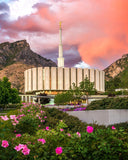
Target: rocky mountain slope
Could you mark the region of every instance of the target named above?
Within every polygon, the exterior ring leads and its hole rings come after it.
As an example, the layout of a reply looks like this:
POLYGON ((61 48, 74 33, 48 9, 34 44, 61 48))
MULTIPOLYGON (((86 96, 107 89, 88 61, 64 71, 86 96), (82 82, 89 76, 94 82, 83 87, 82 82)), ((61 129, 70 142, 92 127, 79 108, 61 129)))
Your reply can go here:
POLYGON ((106 81, 107 80, 108 80, 112 78, 115 78, 116 76, 120 77, 120 79, 124 81, 124 80, 128 79, 128 54, 123 55, 120 59, 119 59, 113 63, 105 69, 104 68, 106 81))
POLYGON ((44 66, 42 67, 49 66, 57 66, 55 65, 57 64, 52 61, 48 59, 44 58, 39 55, 35 53, 31 50, 29 45, 26 40, 20 40, 22 41, 17 41, 13 43, 6 42, 1 44, 0 45, 0 69, 1 69, 9 65, 13 64, 17 62, 22 62, 20 63, 31 65, 31 64, 35 66, 44 66))
POLYGON ((12 86, 13 87, 17 88, 20 92, 24 93, 24 72, 25 70, 33 67, 37 67, 41 66, 44 67, 46 66, 53 67, 51 66, 56 67, 56 63, 48 59, 44 58, 39 55, 35 53, 31 50, 29 45, 26 40, 23 40, 19 41, 12 43, 7 42, 0 44, 0 78, 1 80, 4 76, 8 77, 10 82, 11 82, 12 86))

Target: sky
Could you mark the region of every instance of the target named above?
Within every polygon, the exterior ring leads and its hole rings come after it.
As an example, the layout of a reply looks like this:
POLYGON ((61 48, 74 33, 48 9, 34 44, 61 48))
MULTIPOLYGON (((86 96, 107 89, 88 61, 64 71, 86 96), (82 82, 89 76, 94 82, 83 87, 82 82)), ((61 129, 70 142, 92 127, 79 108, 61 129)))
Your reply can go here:
POLYGON ((91 68, 104 69, 112 63, 128 52, 128 0, 63 0, 0 0, 0 43, 7 42, 14 42, 20 40, 26 39, 30 46, 33 51, 39 54, 44 57, 52 60, 57 63, 58 52, 59 38, 59 22, 62 21, 62 31, 63 53, 65 60, 65 67, 86 67, 91 68))

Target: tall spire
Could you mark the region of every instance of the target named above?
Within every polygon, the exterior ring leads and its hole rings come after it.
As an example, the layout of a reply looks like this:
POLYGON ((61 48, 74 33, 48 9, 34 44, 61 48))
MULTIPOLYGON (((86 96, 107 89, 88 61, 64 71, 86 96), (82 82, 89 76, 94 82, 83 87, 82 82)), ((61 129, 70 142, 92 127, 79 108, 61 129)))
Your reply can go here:
POLYGON ((62 26, 60 21, 59 23, 59 52, 58 63, 58 67, 64 67, 64 63, 63 52, 62 39, 62 26))

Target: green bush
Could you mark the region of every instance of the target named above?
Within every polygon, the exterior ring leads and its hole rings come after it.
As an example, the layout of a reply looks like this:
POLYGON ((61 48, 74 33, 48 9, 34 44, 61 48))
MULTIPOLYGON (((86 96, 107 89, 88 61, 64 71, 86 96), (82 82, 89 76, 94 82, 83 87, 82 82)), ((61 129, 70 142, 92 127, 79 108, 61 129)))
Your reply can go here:
POLYGON ((92 110, 107 109, 128 109, 128 98, 107 98, 100 100, 92 101, 91 104, 90 103, 87 107, 87 110, 92 110))
POLYGON ((27 115, 25 117, 24 115, 16 126, 16 128, 17 132, 22 133, 26 133, 33 134, 37 131, 38 125, 38 120, 33 117, 34 116, 27 115))
POLYGON ((73 100, 74 98, 72 93, 68 92, 65 93, 57 94, 54 99, 55 104, 59 105, 60 104, 64 104, 69 102, 73 100))
POLYGON ((96 159, 94 160, 104 159, 106 160, 111 159, 122 160, 126 160, 128 156, 128 137, 127 133, 122 130, 113 130, 109 128, 107 129, 100 129, 90 134, 86 132, 82 133, 80 138, 76 133, 71 133, 70 132, 71 136, 68 136, 66 132, 62 131, 64 132, 58 131, 53 129, 48 131, 38 130, 34 136, 30 136, 29 134, 24 134, 20 137, 17 138, 11 137, 8 140, 9 144, 9 148, 3 148, 0 144, 0 159, 4 160, 5 159, 10 159, 10 157, 14 160, 24 160, 28 159, 33 160, 35 159, 40 160, 60 160, 58 159, 66 160, 70 159, 71 160, 77 159, 81 160, 85 159, 89 160, 96 159), (27 146, 30 150, 30 154, 28 155, 23 155, 20 150, 18 152, 14 150, 15 146, 16 146, 20 144, 26 144, 27 146), (58 155, 56 154, 55 149, 58 147, 62 147, 63 150, 62 154, 58 155), (37 140, 41 138, 45 139, 46 143, 43 144, 37 140))
POLYGON ((86 129, 87 124, 85 122, 81 122, 81 120, 80 120, 76 117, 68 115, 68 113, 60 111, 57 109, 53 108, 49 109, 51 108, 45 108, 42 110, 45 110, 47 115, 47 123, 46 121, 45 126, 49 126, 53 128, 54 128, 57 123, 60 121, 58 120, 64 120, 64 121, 68 127, 69 130, 73 132, 81 131, 85 131, 86 129))
POLYGON ((12 126, 11 120, 6 121, 0 120, 0 160, 12 159, 13 160, 72 160, 76 159, 83 160, 85 159, 90 160, 94 160, 92 159, 98 160, 102 159, 106 160, 111 159, 122 160, 126 160, 128 156, 128 138, 127 129, 128 123, 117 125, 115 125, 116 129, 114 130, 111 129, 111 125, 106 128, 105 126, 100 126, 93 124, 94 131, 91 133, 86 132, 87 125, 76 118, 56 109, 42 108, 38 105, 30 104, 29 105, 25 105, 20 109, 16 111, 12 111, 6 116, 15 115, 18 117, 22 115, 22 117, 18 118, 19 122, 16 126, 12 126), (27 155, 23 155, 22 151, 16 151, 14 148, 20 144, 28 145, 26 146, 30 149, 30 153, 27 155), (2 147, 2 140, 7 140, 9 144, 7 148, 2 147), (55 149, 58 147, 62 147, 62 152, 60 155, 56 154, 55 149), (46 143, 43 144, 37 140, 40 139, 45 139, 46 143), (39 119, 45 120, 45 123, 41 124, 39 119), (21 134, 21 137, 16 137, 16 134, 21 134), (49 130, 44 129, 47 126, 49 126, 49 130), (77 132, 80 132, 81 136, 78 136, 77 132), (36 126, 41 125, 40 129, 36 126), (63 131, 59 130, 63 128, 63 131), (17 126, 20 125, 20 127, 17 126))

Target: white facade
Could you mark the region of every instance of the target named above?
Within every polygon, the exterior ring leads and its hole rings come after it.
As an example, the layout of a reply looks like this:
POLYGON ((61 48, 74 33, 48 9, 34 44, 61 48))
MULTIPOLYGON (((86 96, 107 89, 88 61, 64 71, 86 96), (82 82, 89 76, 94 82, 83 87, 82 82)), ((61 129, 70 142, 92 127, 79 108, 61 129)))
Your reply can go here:
POLYGON ((59 35, 59 56, 57 60, 58 60, 58 67, 64 67, 64 63, 63 52, 62 39, 62 29, 60 24, 59 35))
POLYGON ((79 83, 87 76, 90 81, 93 82, 94 82, 94 86, 97 90, 98 91, 104 92, 105 90, 105 76, 104 71, 101 71, 97 69, 90 69, 72 68, 53 67, 40 67, 36 68, 33 68, 29 69, 24 72, 25 80, 25 90, 26 94, 27 92, 48 91, 62 91, 69 90, 72 85, 73 81, 78 87, 79 85, 79 83))

